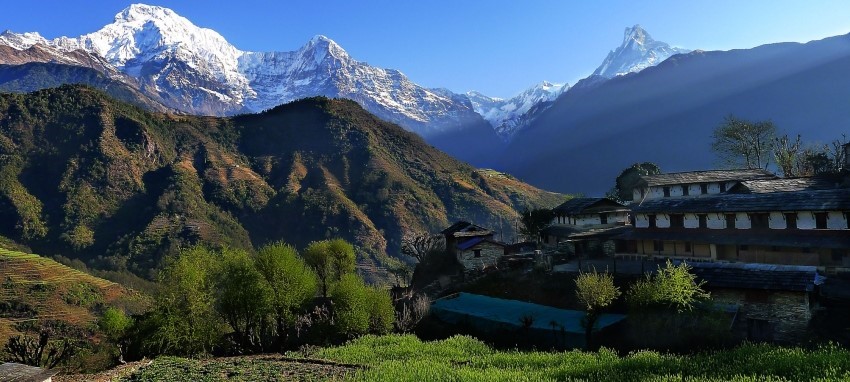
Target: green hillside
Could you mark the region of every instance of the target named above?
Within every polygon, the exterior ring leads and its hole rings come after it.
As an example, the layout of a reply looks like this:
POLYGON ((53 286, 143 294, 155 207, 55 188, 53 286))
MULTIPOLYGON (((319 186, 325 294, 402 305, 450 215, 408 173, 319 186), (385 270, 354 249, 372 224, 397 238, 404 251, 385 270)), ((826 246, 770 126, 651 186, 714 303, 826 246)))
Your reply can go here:
POLYGON ((249 248, 280 239, 301 247, 314 240, 339 236, 358 245, 361 265, 377 264, 398 253, 402 233, 407 230, 438 230, 461 218, 510 230, 519 209, 558 205, 563 196, 537 189, 506 175, 470 167, 429 146, 419 137, 373 116, 352 101, 315 98, 287 104, 260 114, 226 118, 200 117, 150 113, 84 86, 66 86, 25 94, 0 94, 0 233, 41 253, 81 259, 100 269, 131 272, 150 278, 164 256, 194 243, 249 248))

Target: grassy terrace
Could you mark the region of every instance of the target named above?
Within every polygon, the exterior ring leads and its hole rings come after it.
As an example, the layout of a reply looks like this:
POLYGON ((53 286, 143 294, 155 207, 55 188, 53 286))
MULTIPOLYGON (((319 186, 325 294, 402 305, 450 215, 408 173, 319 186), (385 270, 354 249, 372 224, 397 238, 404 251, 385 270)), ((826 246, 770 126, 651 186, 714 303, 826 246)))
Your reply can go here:
POLYGON ((312 360, 283 359, 279 356, 227 358, 216 360, 188 360, 170 357, 160 358, 124 381, 154 381, 166 379, 172 381, 279 380, 429 381, 850 381, 850 351, 830 346, 812 350, 761 345, 746 345, 732 350, 687 356, 666 355, 650 351, 635 352, 623 357, 605 349, 595 352, 570 351, 566 352, 534 352, 498 351, 471 337, 457 336, 442 341, 422 342, 412 335, 364 336, 343 346, 321 349, 310 355, 312 360))

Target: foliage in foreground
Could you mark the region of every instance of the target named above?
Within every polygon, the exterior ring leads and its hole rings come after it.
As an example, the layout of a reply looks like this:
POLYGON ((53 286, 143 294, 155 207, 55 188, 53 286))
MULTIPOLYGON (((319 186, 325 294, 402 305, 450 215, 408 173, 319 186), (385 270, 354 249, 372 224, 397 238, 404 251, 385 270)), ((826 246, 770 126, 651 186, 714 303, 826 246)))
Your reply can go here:
POLYGON ((823 381, 850 380, 850 351, 831 345, 812 350, 750 344, 729 350, 687 356, 663 354, 652 351, 641 351, 622 356, 604 348, 596 352, 571 351, 561 352, 539 352, 498 351, 469 336, 455 336, 442 341, 423 342, 412 335, 398 335, 376 336, 368 335, 352 341, 343 346, 318 350, 317 356, 339 362, 367 366, 350 377, 356 381, 556 381, 573 380, 596 381, 823 381))

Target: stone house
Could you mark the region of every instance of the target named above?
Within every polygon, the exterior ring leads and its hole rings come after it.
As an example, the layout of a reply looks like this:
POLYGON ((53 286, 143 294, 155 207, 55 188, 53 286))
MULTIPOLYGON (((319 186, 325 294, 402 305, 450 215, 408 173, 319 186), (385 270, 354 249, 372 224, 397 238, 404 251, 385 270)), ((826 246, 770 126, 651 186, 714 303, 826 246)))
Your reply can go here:
POLYGON ((495 266, 501 257, 505 255, 506 244, 491 239, 486 237, 475 237, 456 245, 456 253, 457 259, 466 270, 483 270, 495 266))
POLYGON ((446 249, 451 255, 457 255, 457 246, 459 243, 467 241, 474 238, 484 238, 493 240, 494 232, 486 228, 464 221, 460 221, 440 232, 445 237, 446 249))
POLYGON ((777 179, 777 175, 762 169, 736 169, 734 170, 713 170, 670 173, 642 176, 639 185, 633 189, 633 202, 638 203, 652 199, 687 196, 714 195, 723 193, 740 182, 750 180, 777 179))
POLYGON ((808 328, 812 315, 814 291, 824 281, 813 266, 781 266, 777 265, 729 263, 691 263, 691 271, 700 280, 705 282, 704 288, 711 293, 712 302, 719 304, 737 306, 737 312, 732 324, 732 329, 736 337, 753 341, 766 341, 792 343, 807 338, 808 328))

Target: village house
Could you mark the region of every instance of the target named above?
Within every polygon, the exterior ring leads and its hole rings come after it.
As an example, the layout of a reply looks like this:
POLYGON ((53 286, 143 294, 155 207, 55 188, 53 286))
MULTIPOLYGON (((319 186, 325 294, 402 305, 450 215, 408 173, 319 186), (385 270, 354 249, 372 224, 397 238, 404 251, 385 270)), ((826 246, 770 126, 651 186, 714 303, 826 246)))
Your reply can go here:
POLYGON ((550 225, 544 229, 541 236, 544 245, 557 248, 569 255, 589 256, 612 255, 616 252, 628 250, 625 241, 613 238, 628 230, 630 226, 629 207, 608 198, 573 198, 553 209, 554 217, 550 225))
POLYGON ((816 287, 824 281, 813 266, 792 266, 757 264, 727 263, 691 263, 691 271, 700 280, 705 282, 704 289, 710 292, 713 303, 734 307, 734 318, 732 324, 732 330, 736 337, 752 341, 793 342, 807 338, 814 305, 813 301, 816 287))
POLYGON ((633 204, 634 230, 625 234, 620 238, 630 241, 637 254, 687 259, 693 261, 717 261, 817 266, 822 267, 850 267, 848 252, 850 245, 850 190, 841 187, 840 179, 820 177, 788 179, 753 179, 740 181, 729 186, 732 181, 727 182, 726 193, 709 195, 649 198, 633 204))
POLYGON ((498 241, 494 240, 494 232, 488 229, 465 221, 461 221, 454 224, 441 232, 445 236, 446 248, 448 253, 455 257, 465 270, 482 270, 496 265, 501 257, 505 254, 506 244, 498 241))
POLYGON ((638 203, 647 200, 670 197, 709 195, 721 194, 740 182, 750 180, 778 179, 777 175, 762 169, 736 169, 734 170, 714 170, 671 173, 642 176, 639 185, 633 189, 633 202, 638 203))

